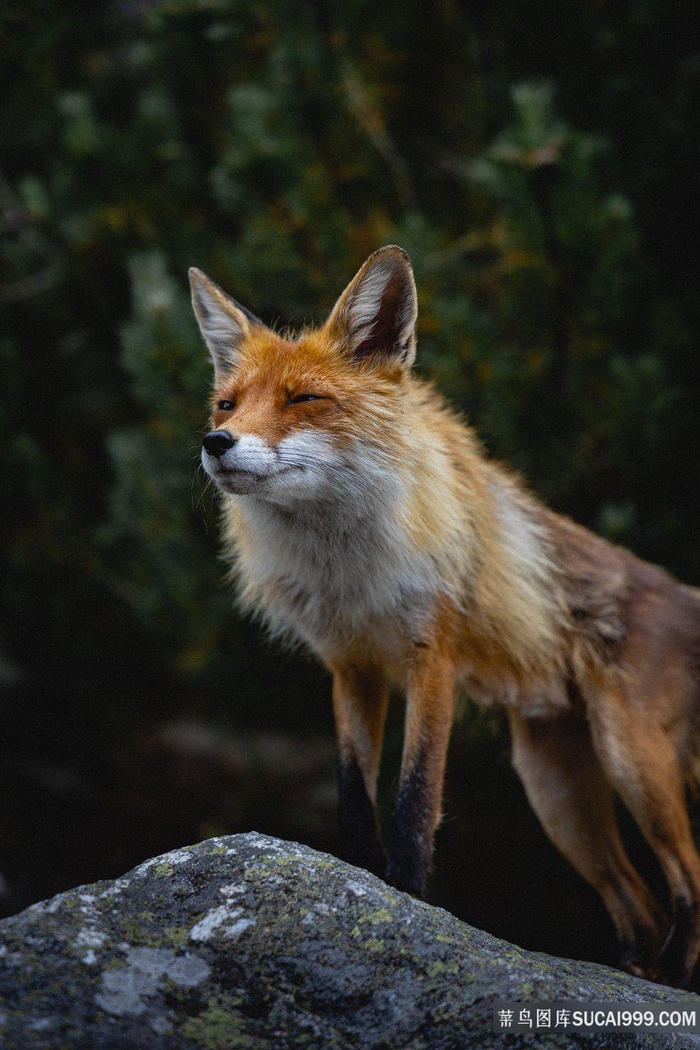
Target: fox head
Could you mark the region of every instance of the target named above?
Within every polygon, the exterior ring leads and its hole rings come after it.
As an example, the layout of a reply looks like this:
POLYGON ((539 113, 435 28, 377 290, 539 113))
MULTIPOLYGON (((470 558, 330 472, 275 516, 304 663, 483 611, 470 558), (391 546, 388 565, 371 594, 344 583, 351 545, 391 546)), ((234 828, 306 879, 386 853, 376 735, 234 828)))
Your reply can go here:
POLYGON ((416 290, 408 255, 398 246, 385 246, 370 256, 338 300, 324 326, 292 337, 276 334, 197 269, 190 269, 193 306, 201 332, 211 355, 215 376, 211 429, 203 438, 202 461, 205 470, 222 492, 254 496, 289 507, 303 500, 348 496, 359 471, 367 478, 385 462, 404 384, 415 356, 416 290))

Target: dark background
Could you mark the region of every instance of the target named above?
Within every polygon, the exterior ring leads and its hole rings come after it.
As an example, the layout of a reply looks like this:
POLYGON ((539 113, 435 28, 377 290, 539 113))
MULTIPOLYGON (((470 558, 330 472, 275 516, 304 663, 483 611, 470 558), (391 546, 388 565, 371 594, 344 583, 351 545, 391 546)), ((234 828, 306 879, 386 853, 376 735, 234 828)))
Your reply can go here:
MULTIPOLYGON (((319 321, 365 257, 383 243, 398 242, 412 254, 420 296, 419 365, 475 422, 491 453, 512 463, 552 506, 695 583, 700 576, 700 508, 697 465, 699 287, 697 237, 700 52, 690 31, 695 5, 679 2, 386 0, 67 3, 5 0, 0 18, 0 354, 3 569, 0 587, 0 887, 5 914, 79 882, 119 874, 144 857, 215 833, 254 829, 336 850, 333 732, 327 676, 308 658, 283 654, 237 616, 218 556, 216 503, 197 466, 210 374, 187 300, 186 268, 199 265, 269 324, 319 321)), ((530 948, 613 962, 612 932, 599 901, 551 848, 530 812, 509 763, 507 733, 499 712, 478 712, 465 699, 454 736, 431 898, 465 919, 530 948)), ((400 749, 401 709, 393 706, 381 796, 392 794, 400 749)))

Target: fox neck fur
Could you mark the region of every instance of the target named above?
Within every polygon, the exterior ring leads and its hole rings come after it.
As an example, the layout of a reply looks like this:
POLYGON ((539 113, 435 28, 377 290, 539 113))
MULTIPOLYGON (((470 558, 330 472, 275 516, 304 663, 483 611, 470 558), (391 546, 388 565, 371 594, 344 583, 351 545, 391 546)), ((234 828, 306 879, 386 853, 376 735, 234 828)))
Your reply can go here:
MULTIPOLYGON (((334 480, 323 497, 312 501, 235 494, 225 502, 225 528, 243 603, 263 617, 273 633, 304 641, 328 664, 349 647, 372 654, 401 681, 413 643, 431 631, 436 603, 449 601, 461 612, 473 645, 457 645, 465 654, 458 671, 478 685, 479 673, 468 653, 492 652, 500 668, 508 667, 513 681, 498 688, 499 699, 516 680, 553 678, 561 668, 566 617, 559 570, 552 557, 552 543, 542 510, 518 482, 501 467, 485 459, 471 430, 454 414, 430 386, 406 374, 396 391, 396 412, 383 421, 382 432, 362 438, 343 451, 334 480)), ((492 674, 482 669, 482 692, 493 690, 492 674)))

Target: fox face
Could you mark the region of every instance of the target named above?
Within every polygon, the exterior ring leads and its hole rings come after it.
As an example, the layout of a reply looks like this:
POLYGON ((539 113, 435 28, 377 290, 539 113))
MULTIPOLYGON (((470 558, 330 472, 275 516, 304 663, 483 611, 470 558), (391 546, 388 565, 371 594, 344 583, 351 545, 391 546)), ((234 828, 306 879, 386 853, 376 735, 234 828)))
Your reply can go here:
POLYGON ((221 490, 238 495, 254 495, 282 503, 331 495, 338 487, 344 460, 352 443, 345 391, 347 384, 347 365, 309 338, 289 341, 262 330, 250 332, 241 345, 239 361, 217 381, 212 419, 214 429, 203 439, 202 460, 205 470, 221 490))
POLYGON ((415 357, 416 292, 410 263, 402 249, 389 246, 371 256, 338 301, 326 323, 320 330, 304 332, 296 338, 282 338, 233 300, 199 270, 190 270, 194 309, 216 370, 211 430, 203 439, 202 466, 220 490, 233 495, 253 496, 291 508, 307 501, 352 499, 361 477, 365 485, 374 468, 385 467, 387 441, 405 376, 415 357))
POLYGON ((217 400, 213 418, 215 428, 203 438, 202 461, 205 471, 222 491, 235 495, 254 495, 279 503, 315 498, 333 491, 336 473, 342 469, 342 458, 329 435, 328 424, 340 412, 332 394, 296 394, 274 380, 266 384, 235 385, 233 390, 227 388, 228 397, 217 400))

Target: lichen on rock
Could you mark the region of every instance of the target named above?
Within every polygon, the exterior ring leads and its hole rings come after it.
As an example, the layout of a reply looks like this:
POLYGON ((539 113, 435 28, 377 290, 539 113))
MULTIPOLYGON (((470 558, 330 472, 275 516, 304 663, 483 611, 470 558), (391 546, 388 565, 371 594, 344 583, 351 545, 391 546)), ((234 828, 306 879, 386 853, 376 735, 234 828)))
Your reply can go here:
MULTIPOLYGON (((299 845, 253 833, 212 839, 143 863, 123 878, 69 891, 0 923, 0 1045, 7 1050, 234 1050, 238 1047, 283 1050, 299 1047, 345 1050, 349 1047, 422 1050, 514 1046, 513 1037, 492 1032, 492 1006, 497 1001, 552 1000, 607 1001, 700 1000, 687 994, 639 981, 611 969, 529 953, 463 924, 442 910, 410 898, 363 871, 299 845)), ((695 1036, 601 1036, 561 1032, 538 1038, 536 1046, 687 1047, 700 1045, 695 1036)))

